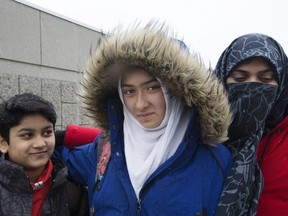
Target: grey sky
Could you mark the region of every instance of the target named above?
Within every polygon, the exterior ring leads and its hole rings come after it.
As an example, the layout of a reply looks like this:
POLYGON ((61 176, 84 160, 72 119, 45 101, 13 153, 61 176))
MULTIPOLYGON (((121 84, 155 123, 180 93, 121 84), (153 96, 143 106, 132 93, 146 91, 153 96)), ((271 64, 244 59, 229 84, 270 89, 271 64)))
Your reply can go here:
POLYGON ((89 25, 107 32, 120 24, 125 27, 132 23, 136 20, 146 22, 152 19, 157 19, 163 22, 164 20, 177 34, 179 39, 183 39, 190 49, 199 52, 207 65, 210 61, 213 68, 222 52, 236 37, 246 33, 257 32, 267 34, 275 38, 283 47, 287 54, 288 51, 288 29, 287 25, 288 17, 288 0, 225 0, 180 0, 176 1, 168 0, 163 1, 157 0, 123 0, 119 1, 115 0, 32 0, 25 0, 29 2, 85 24, 89 25))

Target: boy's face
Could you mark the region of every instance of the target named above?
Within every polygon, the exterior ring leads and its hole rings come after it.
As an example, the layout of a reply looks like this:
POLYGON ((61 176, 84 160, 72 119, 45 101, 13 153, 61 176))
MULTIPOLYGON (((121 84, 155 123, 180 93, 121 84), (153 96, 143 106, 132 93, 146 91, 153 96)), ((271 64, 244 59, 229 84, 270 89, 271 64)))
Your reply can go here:
POLYGON ((43 171, 54 150, 55 142, 55 137, 54 133, 53 124, 46 118, 39 114, 30 115, 23 118, 19 125, 11 128, 9 137, 11 142, 8 145, 2 137, 0 143, 0 149, 2 153, 7 153, 9 157, 9 160, 21 166, 23 166, 25 171, 30 172, 34 172, 34 171, 38 173, 43 171))

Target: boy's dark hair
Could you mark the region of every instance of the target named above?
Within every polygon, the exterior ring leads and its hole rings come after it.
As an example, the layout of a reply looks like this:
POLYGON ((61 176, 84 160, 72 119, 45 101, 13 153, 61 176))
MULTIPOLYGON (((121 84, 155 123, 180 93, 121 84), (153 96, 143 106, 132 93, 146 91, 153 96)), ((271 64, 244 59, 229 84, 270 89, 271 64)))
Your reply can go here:
POLYGON ((11 128, 20 124, 21 120, 28 115, 39 114, 48 119, 52 124, 55 129, 56 118, 57 119, 56 113, 53 104, 39 96, 31 93, 24 93, 22 94, 18 94, 12 97, 5 101, 0 104, 0 134, 6 141, 9 145, 9 133, 11 128))

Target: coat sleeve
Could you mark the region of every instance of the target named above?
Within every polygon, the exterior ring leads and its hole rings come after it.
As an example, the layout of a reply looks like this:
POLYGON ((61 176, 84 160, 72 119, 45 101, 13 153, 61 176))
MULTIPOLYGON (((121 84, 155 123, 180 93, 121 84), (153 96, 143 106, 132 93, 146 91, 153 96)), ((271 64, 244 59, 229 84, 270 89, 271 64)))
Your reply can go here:
POLYGON ((72 149, 76 146, 79 146, 87 144, 93 142, 95 138, 101 131, 100 129, 96 128, 81 126, 76 125, 72 124, 68 124, 66 128, 66 131, 64 139, 64 145, 69 148, 72 149))
POLYGON ((97 165, 97 149, 98 141, 97 137, 94 142, 86 145, 76 147, 73 149, 68 148, 65 146, 59 146, 55 148, 53 155, 53 157, 61 158, 68 168, 68 173, 70 178, 79 183, 82 185, 88 185, 89 180, 90 181, 94 181, 96 173, 97 165))

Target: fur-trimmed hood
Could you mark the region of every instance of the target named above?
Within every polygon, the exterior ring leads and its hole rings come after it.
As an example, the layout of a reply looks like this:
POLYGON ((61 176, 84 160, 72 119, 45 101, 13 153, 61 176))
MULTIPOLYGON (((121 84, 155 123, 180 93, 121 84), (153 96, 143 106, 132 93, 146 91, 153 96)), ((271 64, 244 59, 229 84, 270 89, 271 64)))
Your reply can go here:
POLYGON ((121 32, 119 31, 109 35, 103 36, 95 53, 89 61, 82 82, 82 88, 79 94, 84 106, 88 111, 88 115, 94 120, 95 126, 107 131, 109 130, 107 108, 107 98, 117 95, 117 74, 115 77, 115 72, 123 64, 137 66, 145 69, 160 79, 163 84, 172 92, 182 97, 188 107, 195 107, 199 114, 199 119, 203 143, 214 144, 224 142, 227 138, 227 131, 231 120, 231 116, 227 98, 223 87, 211 71, 206 68, 198 54, 192 54, 170 35, 168 28, 151 24, 141 28, 136 28, 121 32))

